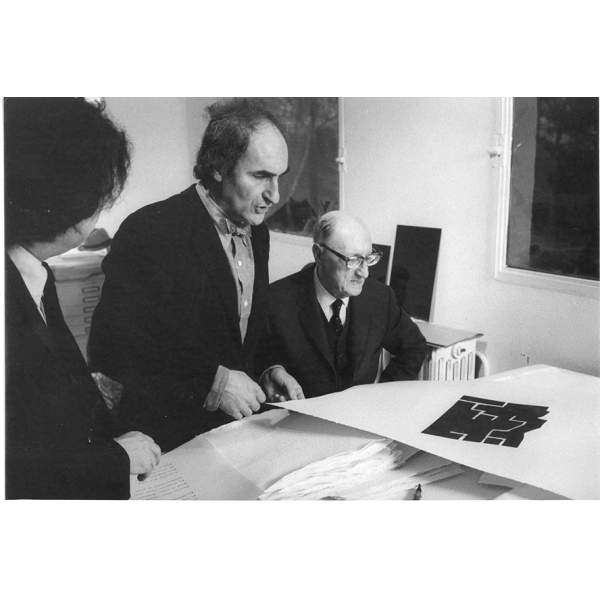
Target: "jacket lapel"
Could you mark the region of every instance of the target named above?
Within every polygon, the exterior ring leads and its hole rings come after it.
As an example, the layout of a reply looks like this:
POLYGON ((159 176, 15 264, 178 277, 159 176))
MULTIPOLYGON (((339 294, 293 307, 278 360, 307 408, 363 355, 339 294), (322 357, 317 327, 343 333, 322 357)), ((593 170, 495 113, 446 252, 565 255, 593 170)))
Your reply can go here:
POLYGON ((244 347, 252 344, 260 337, 261 328, 265 322, 264 308, 266 305, 266 297, 268 286, 268 262, 269 240, 262 228, 253 226, 251 239, 254 262, 254 272, 255 272, 253 285, 252 308, 244 341, 244 347))
POLYGON ((237 332, 237 336, 241 344, 241 336, 239 331, 237 301, 237 292, 231 272, 230 265, 213 222, 198 196, 193 185, 188 191, 192 205, 195 210, 195 230, 192 235, 192 247, 199 263, 203 266, 220 297, 233 331, 237 332))
POLYGON ((20 274, 9 257, 5 254, 6 282, 6 319, 16 323, 20 321, 24 326, 19 330, 24 331, 32 331, 53 354, 57 354, 59 350, 56 345, 55 341, 34 302, 20 274))
POLYGON ((313 281, 313 269, 306 269, 306 274, 303 274, 303 279, 301 289, 300 287, 301 294, 298 300, 299 310, 298 317, 307 337, 314 345, 329 365, 331 369, 335 371, 332 354, 329 345, 326 332, 323 326, 323 319, 322 312, 316 298, 313 281))
POLYGON ((369 309, 367 298, 363 290, 363 293, 350 299, 349 306, 350 325, 349 336, 350 349, 353 365, 353 378, 355 381, 359 380, 360 369, 367 354, 369 339, 369 333, 371 325, 371 312, 369 309))

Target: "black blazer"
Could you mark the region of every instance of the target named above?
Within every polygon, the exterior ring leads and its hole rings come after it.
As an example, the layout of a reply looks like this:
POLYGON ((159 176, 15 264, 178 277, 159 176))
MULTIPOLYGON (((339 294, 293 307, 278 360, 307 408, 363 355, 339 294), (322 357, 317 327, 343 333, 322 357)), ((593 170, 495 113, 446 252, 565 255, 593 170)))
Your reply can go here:
POLYGON ((254 353, 266 324, 266 296, 268 285, 269 233, 264 225, 252 228, 252 245, 255 263, 255 276, 251 314, 245 339, 242 345, 238 322, 237 293, 229 263, 213 223, 196 192, 194 185, 165 201, 146 206, 128 217, 121 226, 103 263, 106 277, 100 302, 94 314, 89 344, 90 365, 93 371, 100 371, 125 385, 119 411, 122 427, 142 430, 154 438, 164 451, 176 446, 202 432, 232 420, 221 411, 210 412, 203 409, 203 404, 212 384, 219 364, 254 375, 254 353))
POLYGON ((129 459, 123 448, 113 440, 106 408, 75 342, 60 314, 60 326, 53 329, 45 325, 18 271, 7 255, 6 258, 6 498, 61 499, 124 499, 129 497, 129 459))
MULTIPOLYGON (((281 364, 296 378, 302 387, 306 397, 314 397, 337 391, 334 360, 327 338, 321 310, 316 298, 313 280, 313 268, 306 268, 272 284, 269 289, 268 316, 268 341, 262 361, 263 367, 272 364, 281 364)), ((421 365, 427 353, 426 340, 405 311, 399 308, 391 288, 371 279, 366 279, 361 295, 350 298, 347 315, 349 319, 348 344, 353 367, 352 385, 373 383, 377 375, 380 354, 383 347, 392 354, 391 360, 381 377, 381 381, 416 379, 421 365)))

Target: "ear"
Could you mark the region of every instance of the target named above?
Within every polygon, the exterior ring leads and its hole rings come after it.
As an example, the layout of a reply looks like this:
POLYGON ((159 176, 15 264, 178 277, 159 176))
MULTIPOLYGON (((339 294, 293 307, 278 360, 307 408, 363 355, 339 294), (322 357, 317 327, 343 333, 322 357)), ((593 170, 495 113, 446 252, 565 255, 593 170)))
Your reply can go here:
POLYGON ((317 244, 313 244, 312 246, 312 250, 313 256, 315 260, 315 263, 318 263, 321 253, 321 250, 317 244))
POLYGON ((217 182, 221 183, 222 181, 222 176, 217 170, 213 171, 213 177, 217 182))

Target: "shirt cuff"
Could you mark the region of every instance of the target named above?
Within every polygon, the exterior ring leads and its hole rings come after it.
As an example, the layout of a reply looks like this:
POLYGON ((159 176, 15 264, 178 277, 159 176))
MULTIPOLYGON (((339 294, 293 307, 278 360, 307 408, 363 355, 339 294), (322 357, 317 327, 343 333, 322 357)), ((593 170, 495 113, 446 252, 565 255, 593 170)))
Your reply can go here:
POLYGON ((219 365, 214 379, 212 387, 207 396, 204 403, 203 408, 209 411, 217 411, 220 405, 223 392, 228 382, 230 370, 223 366, 219 365))

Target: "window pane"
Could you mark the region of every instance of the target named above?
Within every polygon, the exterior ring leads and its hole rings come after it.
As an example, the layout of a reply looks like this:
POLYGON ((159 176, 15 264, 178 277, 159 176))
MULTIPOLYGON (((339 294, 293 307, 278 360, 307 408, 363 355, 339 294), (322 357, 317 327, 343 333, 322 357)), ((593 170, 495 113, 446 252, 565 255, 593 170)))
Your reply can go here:
POLYGON ((595 280, 599 280, 598 249, 598 98, 515 98, 513 104, 513 129, 507 263, 510 267, 595 280))
POLYGON ((336 159, 338 155, 338 98, 263 98, 265 106, 280 120, 288 143, 289 155, 289 172, 280 180, 280 202, 271 208, 266 220, 267 224, 271 230, 310 236, 314 225, 319 216, 325 212, 339 208, 339 174, 336 159))

